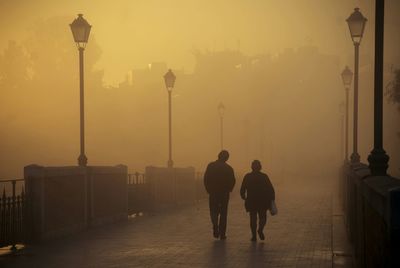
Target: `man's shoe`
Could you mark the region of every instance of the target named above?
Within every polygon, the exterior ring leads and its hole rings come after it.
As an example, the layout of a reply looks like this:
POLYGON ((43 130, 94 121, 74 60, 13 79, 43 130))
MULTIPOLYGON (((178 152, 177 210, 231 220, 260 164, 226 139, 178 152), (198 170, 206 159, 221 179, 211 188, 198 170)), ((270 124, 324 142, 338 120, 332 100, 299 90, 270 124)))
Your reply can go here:
POLYGON ((257 241, 257 237, 256 236, 252 236, 251 240, 249 241, 256 242, 257 241))
POLYGON ((217 238, 218 239, 220 235, 219 232, 218 227, 214 226, 213 229, 213 234, 214 238, 217 238))
POLYGON ((221 235, 220 238, 220 240, 226 240, 227 236, 226 238, 226 235, 221 235))
POLYGON ((264 231, 258 230, 258 234, 261 240, 265 240, 265 236, 263 232, 264 231))

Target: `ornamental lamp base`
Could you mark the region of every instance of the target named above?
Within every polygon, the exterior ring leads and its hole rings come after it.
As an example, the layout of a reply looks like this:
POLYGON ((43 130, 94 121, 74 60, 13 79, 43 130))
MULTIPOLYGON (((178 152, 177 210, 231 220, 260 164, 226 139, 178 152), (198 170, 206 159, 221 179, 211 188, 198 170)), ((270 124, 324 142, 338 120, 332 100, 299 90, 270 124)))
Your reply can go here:
POLYGON ((373 149, 368 157, 369 167, 373 176, 383 176, 387 175, 387 171, 388 167, 389 157, 383 149, 373 149))

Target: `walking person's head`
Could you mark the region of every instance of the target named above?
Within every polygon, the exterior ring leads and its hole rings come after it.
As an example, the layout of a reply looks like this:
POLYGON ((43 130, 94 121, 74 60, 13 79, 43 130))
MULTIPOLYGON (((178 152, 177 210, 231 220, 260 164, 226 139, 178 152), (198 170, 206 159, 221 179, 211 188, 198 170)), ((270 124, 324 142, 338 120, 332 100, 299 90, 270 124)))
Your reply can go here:
POLYGON ((251 167, 254 172, 258 172, 261 171, 262 168, 261 163, 259 160, 254 160, 251 165, 251 167))
POLYGON ((218 155, 218 160, 225 162, 229 159, 229 152, 225 150, 222 150, 218 155))

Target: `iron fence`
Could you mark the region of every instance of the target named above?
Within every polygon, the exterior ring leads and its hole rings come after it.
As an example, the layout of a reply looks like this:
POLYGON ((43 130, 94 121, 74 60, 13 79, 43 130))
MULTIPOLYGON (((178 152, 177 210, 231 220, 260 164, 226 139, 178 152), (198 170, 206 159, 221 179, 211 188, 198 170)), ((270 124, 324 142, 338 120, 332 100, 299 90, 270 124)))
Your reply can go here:
POLYGON ((128 188, 128 214, 131 215, 142 213, 149 210, 150 202, 150 187, 146 180, 146 176, 142 173, 137 172, 132 174, 128 174, 128 182, 127 180, 128 188))
MULTIPOLYGON (((144 173, 135 172, 137 173, 128 174, 127 187, 128 185, 128 215, 135 215, 141 213, 150 211, 152 208, 154 200, 154 195, 152 197, 151 186, 147 179, 144 173)), ((207 193, 205 190, 203 180, 203 172, 197 172, 195 178, 195 185, 194 183, 195 190, 195 195, 194 197, 196 202, 207 198, 207 193)))
MULTIPOLYGON (((31 241, 32 237, 32 216, 30 200, 30 194, 26 194, 25 189, 25 179, 0 180, 0 247, 11 246, 11 249, 15 250, 17 244, 24 244, 31 241)), ((127 191, 128 215, 137 215, 146 212, 151 211, 153 205, 154 199, 151 186, 144 173, 135 172, 137 173, 128 174, 127 181, 127 191)), ((203 181, 203 173, 197 172, 195 178, 194 191, 196 202, 206 198, 207 194, 204 188, 203 181)))
POLYGON ((197 201, 201 200, 206 199, 208 194, 207 193, 205 189, 203 177, 204 177, 204 173, 202 172, 196 172, 195 182, 196 192, 196 199, 197 201))
POLYGON ((24 179, 15 179, 13 180, 0 180, 0 184, 3 190, 0 199, 0 247, 3 247, 11 245, 11 249, 15 250, 17 244, 26 242, 28 235, 28 209, 27 196, 25 195, 24 184, 24 179))

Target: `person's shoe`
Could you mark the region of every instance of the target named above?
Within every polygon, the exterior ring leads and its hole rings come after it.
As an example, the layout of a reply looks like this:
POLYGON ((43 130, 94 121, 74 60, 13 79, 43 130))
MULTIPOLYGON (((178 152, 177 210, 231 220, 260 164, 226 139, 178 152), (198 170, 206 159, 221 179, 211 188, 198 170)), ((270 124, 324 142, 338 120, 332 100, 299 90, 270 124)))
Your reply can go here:
POLYGON ((221 234, 220 236, 220 240, 226 240, 226 238, 227 238, 225 234, 221 234))
POLYGON ((265 240, 265 236, 263 232, 264 231, 258 230, 258 233, 259 237, 261 240, 265 240))
POLYGON ((250 241, 255 242, 257 241, 257 237, 255 235, 253 236, 252 237, 250 241))
POLYGON ((217 227, 213 227, 213 234, 214 238, 217 238, 218 239, 220 235, 217 227))
POLYGON ((219 236, 220 236, 218 231, 216 230, 214 230, 213 233, 214 238, 219 238, 219 236))

